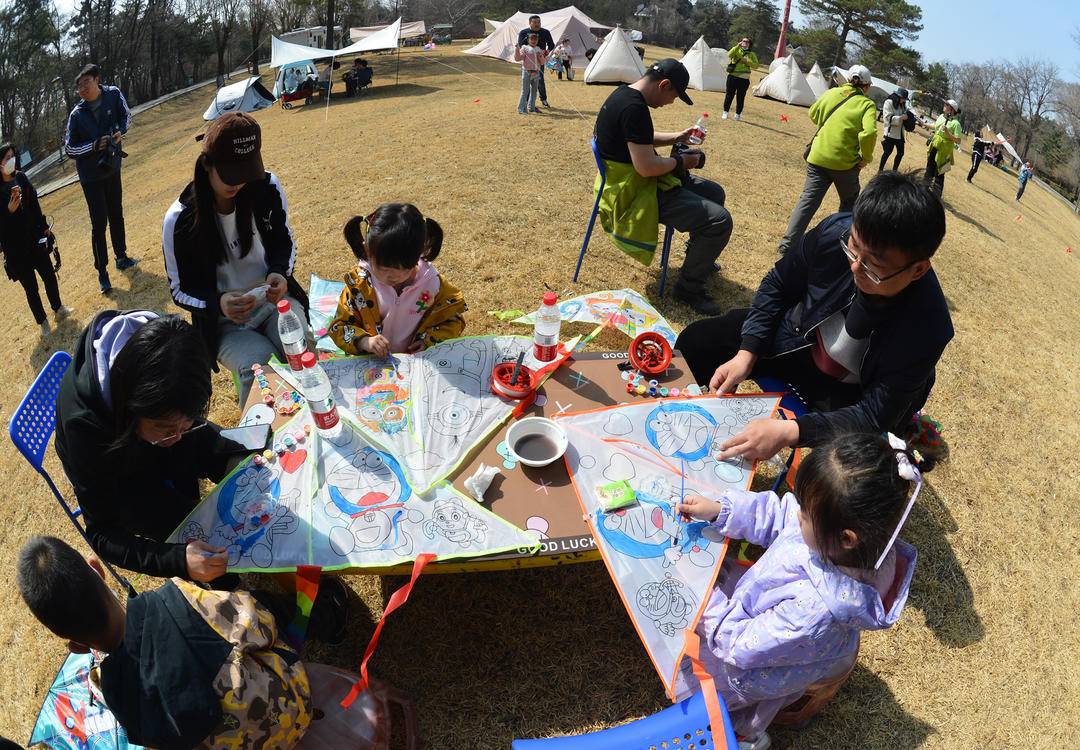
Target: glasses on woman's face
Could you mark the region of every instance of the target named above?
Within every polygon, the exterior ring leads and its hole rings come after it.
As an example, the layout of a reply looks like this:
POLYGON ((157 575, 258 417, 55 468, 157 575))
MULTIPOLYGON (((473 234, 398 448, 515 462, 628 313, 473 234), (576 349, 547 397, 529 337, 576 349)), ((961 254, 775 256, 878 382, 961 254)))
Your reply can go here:
POLYGON ((910 263, 895 272, 882 276, 874 271, 851 250, 848 244, 847 238, 843 237, 840 240, 840 245, 844 253, 851 263, 857 263, 860 270, 872 283, 879 285, 899 275, 910 268, 915 263, 910 263))
POLYGON ((147 441, 150 445, 155 446, 171 441, 178 440, 191 433, 207 426, 207 421, 199 421, 183 431, 175 431, 164 437, 155 440, 147 441))

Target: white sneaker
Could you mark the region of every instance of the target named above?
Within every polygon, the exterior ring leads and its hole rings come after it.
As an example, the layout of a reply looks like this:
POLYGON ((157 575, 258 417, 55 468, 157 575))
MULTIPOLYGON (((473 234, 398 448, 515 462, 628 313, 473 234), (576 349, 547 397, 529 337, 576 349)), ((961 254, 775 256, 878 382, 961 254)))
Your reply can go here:
POLYGON ((73 308, 66 306, 62 306, 54 311, 54 316, 55 320, 59 321, 64 319, 73 313, 73 308))
POLYGON ((722 113, 721 119, 724 120, 728 119, 728 111, 727 113, 726 111, 722 113))
POLYGON ((51 334, 51 330, 47 320, 40 323, 40 329, 42 337, 47 337, 51 334))
POLYGON ((737 113, 734 116, 734 120, 737 121, 741 121, 741 115, 737 113))
POLYGON ((738 740, 738 746, 739 750, 768 750, 771 746, 771 740, 768 734, 764 732, 757 737, 738 740))

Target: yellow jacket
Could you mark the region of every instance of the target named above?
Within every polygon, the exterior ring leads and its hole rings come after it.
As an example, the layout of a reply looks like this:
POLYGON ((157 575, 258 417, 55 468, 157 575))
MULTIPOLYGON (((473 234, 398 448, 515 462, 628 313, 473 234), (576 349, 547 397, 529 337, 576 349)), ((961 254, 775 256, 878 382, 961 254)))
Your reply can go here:
MULTIPOLYGON (((378 335, 382 317, 379 309, 375 290, 365 269, 356 268, 345 276, 345 286, 340 297, 335 316, 327 330, 331 338, 339 348, 350 355, 367 354, 360 347, 362 338, 378 335)), ((421 349, 461 336, 465 326, 463 315, 467 307, 461 291, 439 274, 439 291, 434 300, 420 319, 414 339, 421 344, 421 349)))
POLYGON ((877 111, 874 102, 853 85, 848 84, 827 90, 811 107, 809 113, 811 119, 820 129, 813 141, 807 161, 820 167, 840 171, 852 169, 862 161, 869 163, 873 160, 874 149, 878 133, 876 122, 877 111), (841 101, 843 102, 830 117, 829 113, 841 101))

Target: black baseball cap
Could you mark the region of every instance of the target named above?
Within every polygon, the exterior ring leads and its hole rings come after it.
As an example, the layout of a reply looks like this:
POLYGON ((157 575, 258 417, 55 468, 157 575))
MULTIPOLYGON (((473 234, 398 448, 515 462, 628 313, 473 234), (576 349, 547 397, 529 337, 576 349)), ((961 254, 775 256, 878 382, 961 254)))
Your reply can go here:
POLYGON ((655 77, 668 80, 674 87, 682 101, 689 105, 693 105, 693 102, 685 92, 689 83, 689 73, 681 62, 673 58, 666 58, 651 65, 648 69, 655 77))

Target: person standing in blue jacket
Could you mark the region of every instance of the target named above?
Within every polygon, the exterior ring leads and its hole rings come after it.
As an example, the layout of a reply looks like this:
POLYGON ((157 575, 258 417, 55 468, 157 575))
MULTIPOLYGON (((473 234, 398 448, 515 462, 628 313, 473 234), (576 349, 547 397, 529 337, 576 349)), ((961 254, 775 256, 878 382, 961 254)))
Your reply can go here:
POLYGON ((91 219, 93 256, 101 293, 106 295, 112 289, 108 271, 108 248, 106 242, 106 227, 111 235, 116 268, 121 271, 132 267, 138 262, 127 255, 122 198, 121 168, 123 155, 122 140, 130 125, 131 115, 125 98, 117 87, 102 85, 100 68, 91 62, 82 69, 75 80, 80 100, 69 115, 64 145, 65 153, 74 160, 91 219))

